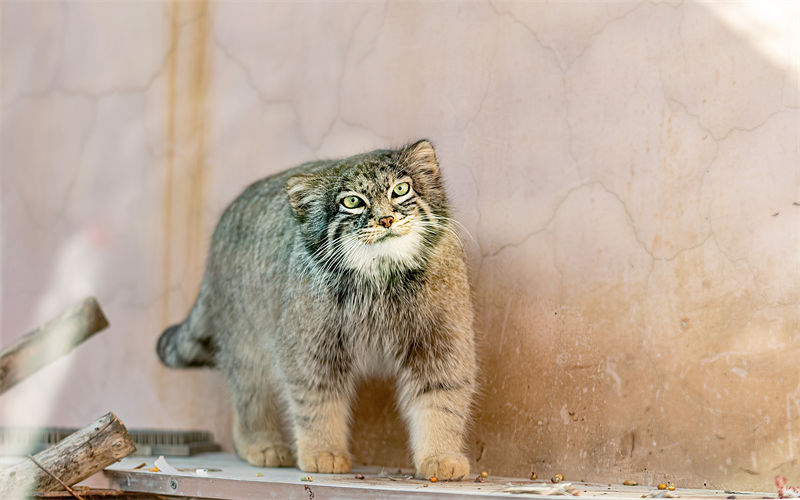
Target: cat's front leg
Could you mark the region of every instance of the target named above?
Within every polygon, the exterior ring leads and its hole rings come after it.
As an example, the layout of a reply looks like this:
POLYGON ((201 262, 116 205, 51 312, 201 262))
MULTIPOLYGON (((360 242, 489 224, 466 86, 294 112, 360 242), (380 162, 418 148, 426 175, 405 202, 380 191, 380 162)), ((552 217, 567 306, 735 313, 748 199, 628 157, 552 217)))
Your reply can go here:
POLYGON ((417 478, 426 479, 434 476, 441 480, 460 480, 469 474, 469 462, 462 451, 471 402, 474 391, 474 360, 466 353, 466 359, 453 363, 448 363, 444 360, 426 362, 420 359, 406 367, 401 374, 399 395, 400 405, 408 424, 417 478))
POLYGON ((330 473, 345 473, 351 470, 351 457, 348 450, 351 391, 349 387, 322 381, 304 381, 294 385, 291 400, 299 468, 307 472, 330 473))

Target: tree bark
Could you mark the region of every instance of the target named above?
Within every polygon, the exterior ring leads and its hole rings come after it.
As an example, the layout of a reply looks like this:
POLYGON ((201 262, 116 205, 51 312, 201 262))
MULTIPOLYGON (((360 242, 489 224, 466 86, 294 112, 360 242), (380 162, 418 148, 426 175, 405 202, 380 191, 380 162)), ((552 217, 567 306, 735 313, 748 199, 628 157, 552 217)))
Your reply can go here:
POLYGON ((17 383, 64 354, 66 354, 95 333, 107 327, 108 322, 94 297, 89 297, 35 330, 25 335, 0 352, 0 395, 17 383))
MULTIPOLYGON (((136 447, 126 428, 114 414, 109 412, 90 425, 83 428, 70 435, 57 444, 35 455, 36 462, 68 486, 74 485, 135 451, 136 447)), ((0 498, 26 498, 36 491, 44 492, 62 490, 60 483, 34 463, 29 457, 21 462, 0 471, 0 498)))

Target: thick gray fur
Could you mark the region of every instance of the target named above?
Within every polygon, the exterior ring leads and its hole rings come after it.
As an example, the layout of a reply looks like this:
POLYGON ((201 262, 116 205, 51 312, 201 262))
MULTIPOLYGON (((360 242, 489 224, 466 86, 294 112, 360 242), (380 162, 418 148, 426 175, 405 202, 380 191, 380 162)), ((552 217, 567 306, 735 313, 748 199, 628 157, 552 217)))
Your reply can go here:
POLYGON ((156 347, 161 360, 170 367, 214 366, 226 374, 235 410, 234 442, 238 455, 257 466, 291 466, 294 454, 301 469, 312 472, 347 472, 351 466, 348 450, 350 407, 356 381, 367 376, 391 376, 397 380, 398 404, 407 423, 418 477, 460 479, 470 472, 462 450, 476 376, 472 313, 464 253, 450 217, 433 145, 423 140, 397 150, 380 150, 339 160, 310 162, 251 184, 225 211, 213 234, 206 271, 198 297, 186 320, 165 330, 156 347), (346 196, 358 196, 363 205, 352 210, 344 205, 346 196), (404 180, 410 183, 409 194, 398 196, 404 180))

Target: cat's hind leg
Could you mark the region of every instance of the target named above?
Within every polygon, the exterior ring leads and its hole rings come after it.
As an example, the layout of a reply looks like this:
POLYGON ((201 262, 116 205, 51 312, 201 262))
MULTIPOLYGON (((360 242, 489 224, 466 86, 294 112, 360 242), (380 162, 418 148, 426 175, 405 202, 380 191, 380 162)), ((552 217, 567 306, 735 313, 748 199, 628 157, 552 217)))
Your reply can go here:
POLYGON ((229 379, 234 407, 233 439, 236 454, 254 466, 278 467, 294 465, 291 447, 286 439, 281 417, 283 410, 276 387, 264 373, 263 369, 258 371, 242 370, 235 370, 229 379))

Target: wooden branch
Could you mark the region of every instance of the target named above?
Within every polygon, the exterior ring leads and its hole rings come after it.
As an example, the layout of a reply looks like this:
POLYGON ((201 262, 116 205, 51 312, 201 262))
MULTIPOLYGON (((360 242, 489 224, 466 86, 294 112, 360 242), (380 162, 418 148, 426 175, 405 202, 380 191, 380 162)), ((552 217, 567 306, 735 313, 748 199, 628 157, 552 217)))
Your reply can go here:
POLYGON ((58 477, 43 466, 31 455, 26 456, 39 468, 50 476, 55 480, 68 492, 75 498, 78 500, 85 500, 80 496, 71 488, 58 477))
POLYGON ((89 297, 40 327, 24 336, 0 352, 0 395, 17 383, 56 359, 66 354, 95 333, 107 327, 108 322, 94 297, 89 297))
POLYGON ((34 491, 47 492, 62 489, 61 482, 69 486, 79 482, 132 453, 136 448, 130 435, 120 420, 112 413, 107 413, 92 424, 77 431, 53 446, 35 455, 35 461, 28 459, 0 471, 0 498, 22 498, 31 495, 34 491))

